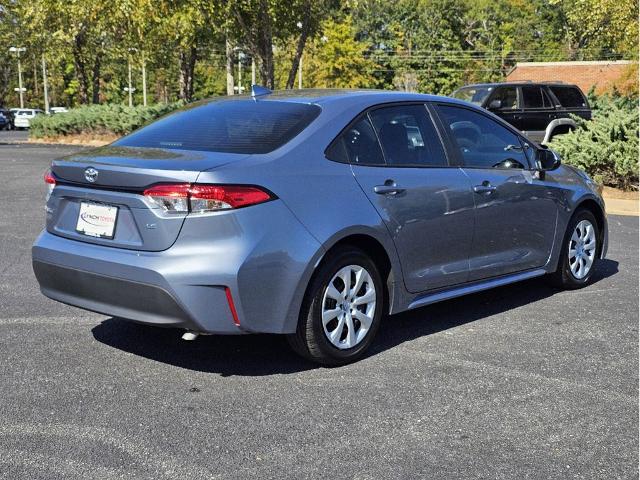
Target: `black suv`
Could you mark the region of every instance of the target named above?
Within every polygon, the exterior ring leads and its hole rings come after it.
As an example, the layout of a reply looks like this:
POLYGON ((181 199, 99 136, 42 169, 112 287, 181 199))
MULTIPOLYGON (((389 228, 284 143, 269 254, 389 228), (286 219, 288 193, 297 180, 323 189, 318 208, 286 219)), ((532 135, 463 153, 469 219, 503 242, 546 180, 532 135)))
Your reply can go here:
POLYGON ((585 96, 577 86, 557 82, 551 83, 509 82, 507 83, 497 83, 477 84, 465 86, 455 91, 451 96, 483 107, 502 118, 517 128, 533 141, 544 143, 548 142, 554 136, 576 128, 576 125, 570 114, 577 115, 588 120, 591 119, 591 109, 585 96))

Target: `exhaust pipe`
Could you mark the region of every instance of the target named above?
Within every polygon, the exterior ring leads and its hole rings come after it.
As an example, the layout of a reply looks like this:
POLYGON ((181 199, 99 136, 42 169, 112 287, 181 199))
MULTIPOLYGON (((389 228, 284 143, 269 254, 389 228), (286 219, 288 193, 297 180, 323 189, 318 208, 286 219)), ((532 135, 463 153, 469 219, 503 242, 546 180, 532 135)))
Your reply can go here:
POLYGON ((199 335, 199 334, 195 332, 188 331, 184 333, 181 338, 186 341, 192 341, 196 339, 199 335))

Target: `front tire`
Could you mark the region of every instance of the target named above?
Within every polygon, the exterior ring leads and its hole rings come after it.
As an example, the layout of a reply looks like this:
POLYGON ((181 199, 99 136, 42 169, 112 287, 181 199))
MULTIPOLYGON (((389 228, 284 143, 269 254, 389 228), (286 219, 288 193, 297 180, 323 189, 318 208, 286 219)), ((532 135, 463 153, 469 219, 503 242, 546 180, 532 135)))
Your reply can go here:
POLYGON ((550 281, 555 287, 566 289, 576 289, 581 288, 589 284, 592 278, 600 249, 600 234, 595 216, 589 210, 581 209, 576 212, 570 221, 563 242, 557 270, 548 277, 550 281))
POLYGON ((287 336, 290 346, 299 354, 315 362, 329 366, 336 366, 350 363, 360 357, 372 342, 381 320, 384 298, 382 280, 377 266, 365 253, 355 247, 345 247, 333 253, 323 261, 314 275, 305 294, 296 333, 287 336))

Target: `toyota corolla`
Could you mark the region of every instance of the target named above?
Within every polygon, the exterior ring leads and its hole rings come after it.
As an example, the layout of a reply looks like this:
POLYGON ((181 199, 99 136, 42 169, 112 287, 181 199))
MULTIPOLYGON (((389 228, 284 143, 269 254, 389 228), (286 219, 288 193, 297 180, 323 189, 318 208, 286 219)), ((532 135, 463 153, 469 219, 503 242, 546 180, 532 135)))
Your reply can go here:
POLYGON ((359 358, 371 343, 383 317, 482 290, 544 275, 559 287, 572 289, 587 285, 607 247, 607 223, 604 204, 596 186, 584 172, 562 164, 552 151, 536 145, 504 121, 484 110, 455 99, 420 94, 368 91, 305 91, 274 93, 256 87, 252 96, 215 99, 192 104, 104 147, 55 160, 44 178, 50 189, 46 204, 46 227, 32 247, 33 267, 43 293, 52 299, 93 311, 151 325, 181 328, 187 340, 202 334, 284 333, 297 353, 325 365, 339 365, 359 358))

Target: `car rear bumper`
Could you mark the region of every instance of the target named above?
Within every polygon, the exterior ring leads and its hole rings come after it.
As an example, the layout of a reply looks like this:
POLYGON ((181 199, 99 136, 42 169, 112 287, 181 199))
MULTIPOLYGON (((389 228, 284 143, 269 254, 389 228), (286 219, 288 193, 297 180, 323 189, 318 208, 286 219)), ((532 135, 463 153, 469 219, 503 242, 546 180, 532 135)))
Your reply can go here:
POLYGON ((231 334, 245 333, 243 329, 236 325, 226 297, 225 285, 190 286, 178 283, 172 274, 162 272, 185 271, 177 267, 178 259, 162 261, 164 268, 160 268, 158 255, 137 255, 132 252, 77 242, 43 232, 32 249, 33 269, 43 294, 55 300, 91 311, 153 325, 182 328, 201 332, 231 334))
POLYGON ((220 334, 265 333, 292 333, 295 329, 305 286, 312 273, 314 264, 322 254, 322 247, 295 218, 282 202, 276 201, 240 210, 225 218, 188 217, 175 244, 166 250, 157 252, 133 250, 94 244, 66 238, 44 231, 37 238, 32 249, 33 268, 43 294, 52 299, 88 310, 154 325, 183 328, 199 332, 220 334), (232 313, 231 302, 237 314, 232 313))

